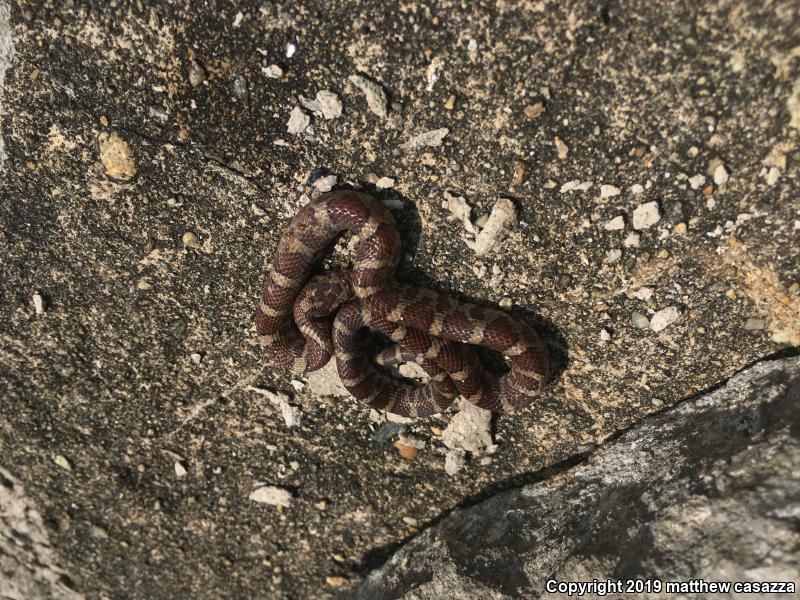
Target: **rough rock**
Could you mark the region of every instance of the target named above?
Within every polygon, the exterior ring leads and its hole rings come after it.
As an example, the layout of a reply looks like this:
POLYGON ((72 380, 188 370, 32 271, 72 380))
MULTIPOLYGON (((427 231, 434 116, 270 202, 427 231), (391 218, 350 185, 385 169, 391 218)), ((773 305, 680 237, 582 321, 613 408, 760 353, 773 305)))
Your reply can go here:
POLYGON ((77 600, 85 597, 70 588, 70 579, 57 563, 42 515, 26 493, 21 483, 0 465, 0 597, 12 600, 21 600, 31 598, 52 598, 56 600, 77 600))
POLYGON ((800 581, 799 534, 796 524, 800 511, 800 357, 761 363, 731 379, 724 387, 644 420, 581 465, 550 480, 500 494, 473 507, 451 515, 400 549, 384 566, 370 575, 354 597, 360 600, 387 598, 414 600, 442 598, 498 599, 528 597, 562 597, 544 593, 547 579, 581 581, 636 578, 684 581, 701 578, 707 581, 800 581))

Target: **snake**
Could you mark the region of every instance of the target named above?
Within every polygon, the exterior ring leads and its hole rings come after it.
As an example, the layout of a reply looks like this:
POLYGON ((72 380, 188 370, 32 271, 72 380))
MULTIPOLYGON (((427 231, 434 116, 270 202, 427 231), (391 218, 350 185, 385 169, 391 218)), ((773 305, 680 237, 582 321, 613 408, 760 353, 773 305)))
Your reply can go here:
POLYGON ((438 291, 397 282, 396 273, 401 256, 401 237, 395 220, 388 208, 368 193, 352 190, 337 190, 321 194, 298 211, 278 242, 256 310, 256 329, 263 348, 274 365, 302 375, 323 368, 333 357, 342 384, 355 398, 374 408, 409 417, 427 416, 443 412, 459 395, 482 409, 498 412, 514 412, 529 406, 546 385, 549 364, 548 351, 534 328, 502 311, 463 302, 438 291), (352 267, 313 274, 315 268, 333 242, 346 231, 357 239, 352 267), (476 348, 484 347, 503 354, 510 369, 500 376, 483 366, 476 348), (405 363, 416 363, 427 375, 427 383, 417 383, 394 376, 391 369, 405 363), (370 352, 362 332, 365 328, 388 340, 385 349, 370 352))

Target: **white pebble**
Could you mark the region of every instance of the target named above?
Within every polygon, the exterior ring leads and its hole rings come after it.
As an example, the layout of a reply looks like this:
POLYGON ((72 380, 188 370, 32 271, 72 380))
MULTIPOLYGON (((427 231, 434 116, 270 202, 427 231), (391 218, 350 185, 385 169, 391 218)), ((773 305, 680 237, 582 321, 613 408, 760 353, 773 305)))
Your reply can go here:
POLYGON ((279 65, 273 64, 266 67, 262 67, 261 70, 262 74, 269 78, 277 79, 283 76, 283 70, 279 65))
POLYGON ((650 328, 650 323, 646 316, 638 312, 633 312, 631 315, 631 321, 632 325, 638 328, 645 329, 650 328))
POLYGON ((688 179, 691 189, 696 190, 703 186, 705 184, 706 180, 705 176, 701 174, 696 174, 688 179))
POLYGON ((775 185, 780 178, 781 172, 777 167, 771 167, 768 172, 766 176, 766 183, 771 186, 775 185))
POLYGON ((286 47, 285 52, 286 58, 290 58, 295 54, 297 50, 297 46, 293 43, 289 43, 286 47))
POLYGON ((32 299, 34 307, 35 314, 40 315, 45 312, 44 301, 43 296, 37 292, 33 294, 32 299))
POLYGON ((191 353, 190 357, 192 361, 196 364, 200 364, 202 361, 202 355, 198 353, 191 353))
POLYGON ((278 506, 289 507, 292 497, 290 492, 284 489, 273 486, 263 486, 256 489, 249 495, 249 499, 255 502, 278 506))
POLYGON ((475 242, 466 242, 478 255, 485 254, 505 237, 507 231, 514 223, 517 217, 516 208, 511 200, 504 198, 500 198, 495 204, 487 221, 485 226, 476 237, 475 242))
POLYGON ((579 180, 573 180, 563 184, 560 189, 560 193, 565 193, 573 190, 577 187, 580 182, 579 180))
POLYGON ((607 342, 611 340, 611 334, 604 327, 600 332, 600 336, 601 340, 607 342))
POLYGON ((237 29, 240 25, 243 19, 243 14, 241 11, 236 14, 233 23, 233 27, 237 29))
POLYGON ((633 292, 633 296, 638 299, 646 301, 650 299, 653 295, 653 288, 643 287, 633 292))
POLYGON ((602 184, 600 188, 600 198, 606 198, 616 196, 621 193, 621 189, 615 186, 606 184, 602 184))
POLYGON ((629 247, 638 248, 640 245, 640 235, 635 232, 631 232, 625 239, 623 242, 624 247, 629 247))
POLYGON ((724 184, 729 180, 729 175, 724 165, 718 165, 714 171, 713 177, 715 184, 720 185, 724 184))
POLYGON ((640 194, 644 192, 644 189, 642 185, 638 184, 635 184, 631 186, 630 190, 632 194, 640 194))
POLYGON ((619 249, 614 249, 606 252, 606 262, 610 264, 617 262, 622 256, 622 251, 619 249))
POLYGON ((446 453, 445 460, 445 466, 444 464, 445 472, 450 476, 452 476, 459 472, 465 465, 465 453, 463 450, 451 449, 446 453))
POLYGON ((654 331, 658 332, 663 330, 680 319, 680 314, 677 307, 672 306, 658 311, 652 317, 650 321, 650 328, 654 331))
POLYGON ((310 124, 311 118, 299 107, 297 106, 292 109, 287 126, 288 133, 295 135, 302 133, 310 124))
POLYGON ((337 175, 330 175, 317 179, 313 184, 316 189, 323 193, 329 191, 336 185, 337 181, 337 175))
POLYGON ((603 228, 608 231, 612 231, 623 230, 625 227, 625 222, 624 217, 620 215, 606 222, 603 228))
POLYGON ((640 205, 635 208, 633 212, 633 225, 634 229, 639 230, 646 229, 659 222, 661 218, 659 206, 654 200, 640 205))
POLYGON ((387 177, 381 177, 375 184, 378 189, 389 189, 393 188, 395 184, 395 180, 391 178, 387 177))
POLYGON ((174 472, 178 478, 184 478, 187 474, 187 470, 180 461, 174 461, 174 472))

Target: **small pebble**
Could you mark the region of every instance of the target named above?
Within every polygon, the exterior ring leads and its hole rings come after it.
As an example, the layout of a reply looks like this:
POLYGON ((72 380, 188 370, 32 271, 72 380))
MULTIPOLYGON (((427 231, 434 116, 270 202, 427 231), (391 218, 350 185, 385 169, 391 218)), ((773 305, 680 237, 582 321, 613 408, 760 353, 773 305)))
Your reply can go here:
POLYGON ((640 184, 633 184, 630 189, 631 193, 636 195, 640 194, 644 192, 644 187, 640 184))
POLYGON ((704 185, 706 181, 706 177, 701 174, 696 174, 688 179, 691 189, 695 190, 700 189, 704 185))
POLYGON ((477 255, 483 255, 504 239, 508 229, 509 229, 516 223, 517 217, 516 207, 512 201, 506 198, 500 198, 493 207, 490 215, 483 228, 477 236, 474 242, 467 241, 467 245, 474 250, 477 255))
POLYGON ((255 204, 251 204, 251 210, 254 216, 258 217, 262 217, 266 215, 267 213, 262 209, 255 204))
POLYGON ((554 143, 556 147, 557 151, 558 158, 562 160, 566 159, 568 155, 569 149, 566 143, 558 135, 554 139, 554 143))
POLYGON ((382 177, 375 182, 376 188, 381 189, 389 189, 393 188, 395 184, 395 180, 391 178, 387 177, 382 177))
POLYGON ((619 249, 614 249, 606 252, 606 262, 610 264, 617 262, 622 256, 622 251, 619 249))
POLYGON ((559 193, 565 193, 574 190, 580 182, 579 180, 572 180, 574 181, 565 182, 560 188, 559 193))
POLYGON ((196 235, 192 232, 185 232, 182 237, 182 242, 184 246, 195 249, 199 249, 201 247, 198 239, 196 235))
POLYGON ((463 450, 451 449, 446 454, 444 468, 448 476, 453 476, 461 470, 462 470, 465 465, 465 458, 466 454, 463 450))
POLYGON ((32 295, 32 300, 34 308, 35 314, 40 315, 44 313, 45 311, 44 299, 40 293, 37 292, 32 295))
POLYGON ((103 133, 99 135, 100 157, 107 175, 114 178, 122 180, 130 180, 136 173, 136 168, 133 154, 127 142, 115 133, 109 134, 103 133))
POLYGON ((633 212, 633 217, 632 221, 634 229, 638 230, 647 229, 661 220, 660 209, 656 201, 642 204, 636 207, 633 212))
POLYGON ((766 176, 766 183, 771 186, 775 185, 779 179, 781 175, 781 171, 775 167, 771 167, 768 172, 766 176))
POLYGON ((406 445, 402 443, 399 440, 394 443, 394 445, 397 450, 399 455, 404 459, 410 461, 414 459, 417 455, 419 453, 419 449, 415 447, 406 445))
POLYGON ((608 231, 612 231, 623 230, 625 227, 625 221, 624 217, 620 215, 606 222, 603 228, 608 231))
POLYGON ((726 183, 729 179, 729 175, 724 165, 718 165, 714 171, 713 177, 714 183, 718 185, 722 185, 726 183))
POLYGON ((412 517, 411 517, 406 516, 402 517, 403 522, 413 527, 417 527, 418 525, 418 520, 412 517))
POLYGON ((193 363, 197 364, 201 364, 202 360, 202 355, 198 353, 192 353, 191 352, 190 357, 193 363))
POLYGON ((426 147, 435 147, 440 146, 449 132, 449 128, 442 128, 425 132, 413 137, 403 144, 400 147, 407 150, 414 150, 426 147))
POLYGON ((296 52, 297 48, 296 44, 292 43, 288 43, 285 49, 285 56, 288 58, 292 58, 296 52))
POLYGON ((262 74, 269 78, 276 79, 280 79, 283 75, 283 70, 279 65, 273 64, 266 67, 262 67, 261 70, 262 74))
POLYGON ((441 437, 442 441, 448 448, 470 452, 476 452, 487 451, 494 446, 492 438, 491 413, 477 407, 463 399, 458 399, 459 412, 451 418, 441 437))
POLYGON ((325 579, 327 585, 331 587, 342 587, 348 584, 350 582, 347 578, 339 576, 327 576, 325 579))
POLYGON ((750 331, 759 330, 763 330, 765 327, 765 320, 758 318, 748 318, 744 325, 744 329, 750 331))
POLYGON ((544 106, 542 102, 537 102, 532 104, 526 105, 523 110, 523 114, 527 119, 532 120, 538 118, 542 113, 544 109, 544 106))
POLYGON ((342 113, 342 103, 336 94, 328 90, 321 90, 317 92, 315 100, 302 99, 301 101, 304 107, 316 113, 321 113, 326 120, 330 120, 340 117, 342 113))
POLYGON ((456 100, 456 96, 454 95, 450 95, 443 105, 446 110, 452 110, 455 106, 456 100))
POLYGON ((683 222, 680 222, 675 225, 673 232, 676 235, 685 235, 687 232, 687 224, 683 222))
POLYGON ((63 469, 68 471, 72 469, 72 465, 70 461, 64 455, 58 454, 53 457, 53 462, 57 465, 63 469))
POLYGON ((291 493, 285 489, 273 486, 263 486, 256 489, 249 495, 249 499, 255 502, 260 503, 285 507, 289 507, 292 499, 291 493))
POLYGON ((184 478, 187 474, 187 470, 180 461, 174 461, 174 472, 178 478, 184 478))
POLYGON ((330 175, 317 179, 313 184, 315 188, 321 192, 327 192, 331 190, 336 184, 338 179, 336 175, 330 175))
POLYGON ((234 95, 238 101, 242 102, 246 101, 249 95, 248 84, 247 79, 243 75, 239 74, 234 78, 233 85, 233 91, 234 95))
POLYGON ((657 311, 650 320, 650 328, 654 331, 659 332, 680 319, 680 314, 678 308, 673 306, 657 311))
POLYGON ((193 60, 190 66, 188 75, 190 84, 195 87, 203 83, 206 77, 205 71, 200 64, 193 60))
POLYGON ((521 185, 525 180, 530 170, 529 165, 525 161, 519 160, 513 160, 512 165, 513 174, 512 183, 514 185, 521 185))
POLYGON ((631 232, 625 239, 623 242, 623 246, 631 248, 638 248, 640 245, 640 235, 635 232, 631 232))
POLYGON ((600 332, 600 336, 601 340, 607 342, 611 340, 611 334, 607 330, 603 328, 600 332))
POLYGON ((403 445, 421 450, 425 448, 426 444, 426 440, 416 434, 403 431, 400 431, 398 435, 398 442, 403 445))
POLYGON ((638 312, 633 312, 631 315, 631 321, 632 325, 638 328, 645 329, 650 328, 650 322, 646 316, 638 312))
POLYGON ((310 125, 311 119, 298 105, 292 109, 287 126, 288 133, 295 135, 302 133, 310 125))
POLYGON ((102 126, 107 127, 109 124, 109 120, 107 116, 103 115, 101 115, 99 119, 102 126))
POLYGON ((510 309, 511 308, 513 304, 511 299, 507 297, 503 297, 499 302, 499 306, 502 308, 506 309, 510 309))
POLYGON ((613 197, 619 195, 621 192, 620 188, 615 186, 606 184, 602 184, 600 188, 600 198, 604 198, 613 197))
POLYGON ((376 82, 361 75, 356 74, 349 77, 349 80, 364 94, 369 110, 381 118, 385 118, 388 113, 388 100, 385 92, 381 85, 376 82))

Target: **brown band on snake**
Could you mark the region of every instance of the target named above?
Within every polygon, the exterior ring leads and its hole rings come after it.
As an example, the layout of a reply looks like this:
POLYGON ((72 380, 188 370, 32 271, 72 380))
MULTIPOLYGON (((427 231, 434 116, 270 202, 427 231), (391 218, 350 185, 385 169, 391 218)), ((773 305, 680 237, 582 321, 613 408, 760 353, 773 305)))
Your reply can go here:
POLYGON ((357 398, 374 407, 409 416, 434 414, 447 406, 458 393, 480 407, 500 411, 518 410, 531 403, 544 386, 548 367, 548 355, 534 329, 500 311, 470 305, 434 291, 397 284, 393 278, 400 256, 400 238, 393 218, 384 206, 363 192, 338 191, 323 195, 300 210, 279 242, 257 312, 256 325, 267 353, 279 366, 299 372, 313 371, 325 365, 334 352, 342 384, 357 398), (382 374, 358 344, 358 330, 366 326, 389 337, 396 344, 380 354, 380 362, 387 364, 412 360, 421 365, 431 378, 426 386, 413 386, 382 374), (360 237, 352 271, 321 275, 309 280, 312 268, 333 239, 345 229, 360 237), (505 354, 512 370, 500 379, 483 369, 471 345, 484 346, 505 354))

